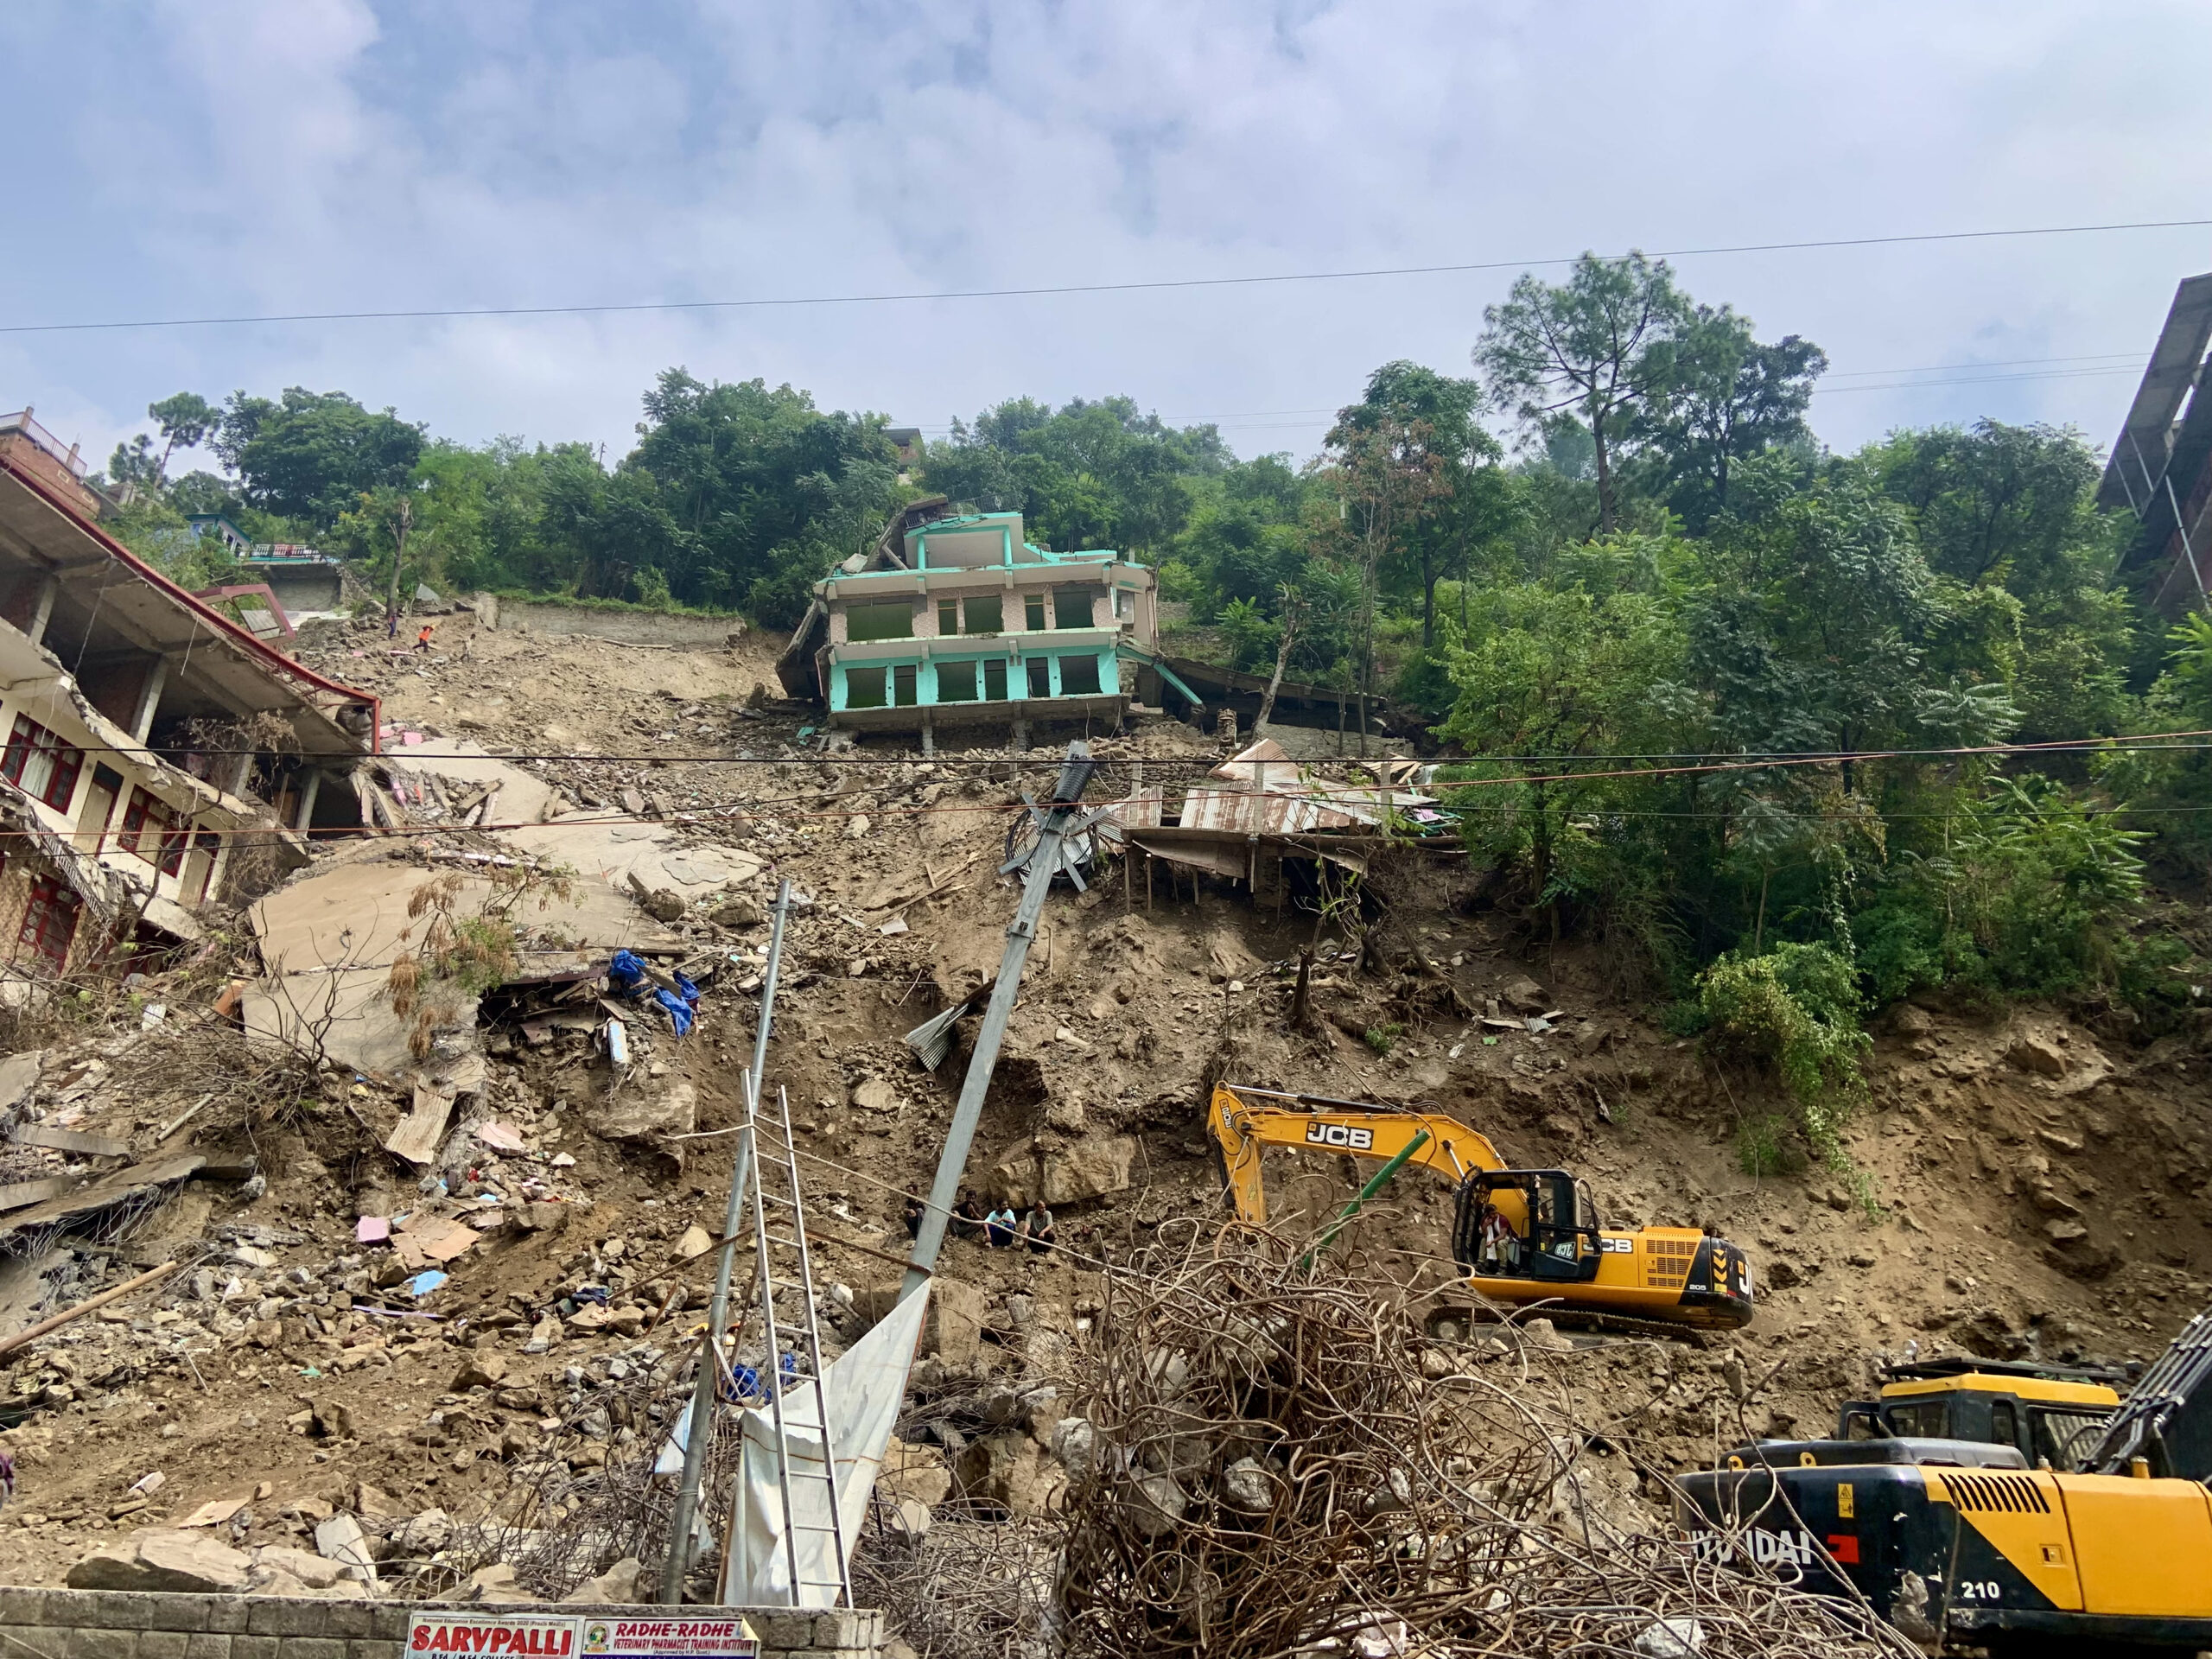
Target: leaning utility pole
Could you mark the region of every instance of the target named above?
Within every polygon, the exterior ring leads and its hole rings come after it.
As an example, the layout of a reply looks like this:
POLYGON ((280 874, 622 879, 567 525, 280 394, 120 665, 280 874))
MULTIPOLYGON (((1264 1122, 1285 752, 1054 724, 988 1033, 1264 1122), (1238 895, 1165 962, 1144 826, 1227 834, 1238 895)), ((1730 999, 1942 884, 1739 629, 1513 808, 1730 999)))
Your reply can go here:
MULTIPOLYGON (((718 1255, 716 1275, 685 1437, 684 1459, 671 1523, 669 1545, 659 1587, 659 1600, 667 1605, 680 1604, 689 1563, 690 1537, 721 1379, 722 1337, 725 1330, 743 1200, 749 1182, 753 1134, 740 1134, 718 1255)), ((755 1118, 772 1026, 781 950, 791 898, 791 884, 788 878, 782 880, 773 910, 773 923, 750 1068, 742 1075, 744 1113, 748 1129, 755 1118)))
POLYGON ((1079 887, 1082 878, 1066 861, 1065 848, 1067 839, 1089 825, 1078 820, 1078 801, 1096 766, 1084 741, 1071 741, 1033 847, 1026 857, 1014 857, 1001 868, 1001 874, 1026 869, 1021 901, 1007 933, 1007 943, 954 1112, 925 1211, 899 1291, 901 1302, 929 1284, 965 1166, 1042 908, 1055 877, 1065 868, 1079 887))

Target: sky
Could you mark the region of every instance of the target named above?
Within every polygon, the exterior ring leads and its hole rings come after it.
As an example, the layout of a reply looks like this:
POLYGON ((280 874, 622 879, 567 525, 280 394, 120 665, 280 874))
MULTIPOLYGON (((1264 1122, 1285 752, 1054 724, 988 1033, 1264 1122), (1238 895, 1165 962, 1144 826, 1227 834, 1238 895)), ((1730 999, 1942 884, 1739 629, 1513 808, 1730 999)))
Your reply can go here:
MULTIPOLYGON (((13 141, 0 229, 0 411, 24 406, 99 462, 168 393, 343 390, 461 442, 575 440, 630 448, 642 391, 663 368, 808 388, 822 408, 876 411, 936 433, 1005 397, 1127 395, 1176 425, 1212 420, 1237 452, 1308 454, 1372 368, 1403 358, 1464 374, 1484 316, 1521 270, 1572 255, 2212 217, 2202 102, 2212 8, 2190 1, 1904 0, 1494 0, 1494 3, 921 0, 750 5, 702 0, 13 0, 0 8, 0 94, 13 141), (1497 263, 1492 270, 1109 294, 761 306, 700 312, 7 332, 32 325, 346 311, 812 298, 1497 263)), ((2114 432, 2179 278, 2212 268, 2212 227, 1676 257, 1684 289, 1825 347, 1834 364, 1812 416, 1827 443, 1848 449, 1896 427, 1991 417, 2074 423, 2101 445, 2114 432)))

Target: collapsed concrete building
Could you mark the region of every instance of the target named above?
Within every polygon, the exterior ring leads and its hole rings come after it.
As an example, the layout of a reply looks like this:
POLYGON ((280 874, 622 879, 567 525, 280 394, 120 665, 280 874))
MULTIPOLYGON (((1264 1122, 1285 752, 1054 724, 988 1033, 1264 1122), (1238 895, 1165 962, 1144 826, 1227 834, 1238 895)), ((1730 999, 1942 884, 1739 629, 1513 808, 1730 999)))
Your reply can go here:
POLYGON ((13 981, 68 972, 103 952, 199 938, 198 908, 210 900, 245 898, 303 860, 308 835, 359 828, 359 804, 346 778, 377 742, 376 698, 312 672, 140 560, 98 526, 99 497, 81 482, 74 461, 26 421, 0 451, 0 961, 13 981))
POLYGON ((1159 658, 1157 576, 1132 557, 1107 549, 1052 552, 1027 542, 1020 512, 953 513, 943 496, 913 503, 892 521, 872 554, 856 556, 821 582, 777 670, 786 691, 821 704, 833 729, 918 734, 925 753, 945 728, 1006 728, 1023 747, 1039 727, 1065 722, 1110 732, 1133 709, 1160 707, 1165 691, 1199 702, 1159 658))

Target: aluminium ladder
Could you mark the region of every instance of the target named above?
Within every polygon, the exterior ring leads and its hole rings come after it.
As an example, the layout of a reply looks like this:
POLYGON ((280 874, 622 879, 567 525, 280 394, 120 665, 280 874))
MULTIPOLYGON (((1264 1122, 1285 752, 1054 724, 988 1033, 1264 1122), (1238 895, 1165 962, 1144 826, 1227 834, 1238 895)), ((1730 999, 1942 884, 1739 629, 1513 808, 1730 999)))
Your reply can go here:
POLYGON ((791 1578, 791 1605, 804 1607, 807 1589, 833 1591, 832 1606, 852 1606, 846 1535, 837 1489, 836 1455, 828 1420, 817 1304, 786 1091, 779 1087, 779 1116, 768 1117, 751 1088, 743 1140, 750 1149, 757 1273, 768 1356, 762 1373, 773 1433, 783 1513, 783 1547, 791 1578), (827 1538, 836 1567, 835 1578, 804 1576, 799 1541, 802 1533, 827 1538), (793 1503, 794 1491, 806 1491, 813 1482, 826 1497, 827 1524, 802 1519, 793 1503), (819 1437, 821 1465, 794 1458, 790 1439, 792 1429, 819 1437), (790 1332, 778 1319, 778 1293, 797 1293, 799 1322, 790 1332), (779 1275, 771 1246, 796 1255, 796 1278, 779 1275), (796 1374, 784 1370, 787 1340, 798 1339, 796 1374), (790 1227, 789 1236, 772 1230, 772 1217, 790 1227))

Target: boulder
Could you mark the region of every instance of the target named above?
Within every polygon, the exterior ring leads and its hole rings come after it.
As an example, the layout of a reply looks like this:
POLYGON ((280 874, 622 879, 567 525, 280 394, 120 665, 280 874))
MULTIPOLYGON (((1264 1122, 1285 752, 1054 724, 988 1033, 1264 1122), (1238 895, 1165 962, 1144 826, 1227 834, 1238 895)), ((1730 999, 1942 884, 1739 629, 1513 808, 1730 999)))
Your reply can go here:
POLYGON ((245 1591, 252 1559, 203 1532, 148 1529, 103 1544, 71 1567, 65 1581, 69 1588, 232 1594, 245 1591))
POLYGON ((1230 1508, 1246 1515, 1264 1515, 1274 1505, 1278 1482, 1267 1467, 1255 1458, 1248 1457, 1235 1461, 1223 1470, 1219 1483, 1222 1501, 1230 1508))
POLYGON ((451 1540, 454 1529, 450 1516, 442 1509, 433 1508, 411 1517, 391 1535, 393 1544, 400 1553, 410 1556, 427 1556, 446 1547, 451 1540))
POLYGON ((854 1085, 849 1093, 849 1103, 854 1109, 880 1114, 896 1114, 900 1109, 901 1103, 896 1088, 887 1080, 871 1077, 854 1085))
POLYGON ((1128 1521, 1146 1536, 1155 1539, 1173 1531, 1189 1506, 1189 1498, 1173 1476, 1156 1472, 1139 1475, 1126 1487, 1120 1504, 1128 1521))
POLYGON ((766 918, 758 900, 747 896, 736 896, 724 901, 709 912, 709 920, 717 925, 731 928, 742 928, 758 925, 766 918))
POLYGON ((1097 1440, 1095 1427, 1086 1418, 1065 1416, 1052 1427, 1047 1442, 1052 1453, 1071 1474, 1094 1471, 1097 1462, 1097 1440))
POLYGON ((1065 1485, 1065 1473, 1027 1434, 1007 1430, 974 1440, 960 1452, 955 1470, 959 1494, 969 1503, 993 1505, 1014 1516, 1042 1516, 1065 1485))
POLYGON ((688 1134, 696 1128, 697 1091, 690 1082, 677 1080, 653 1094, 626 1094, 614 1103, 602 1106, 586 1113, 586 1127, 595 1135, 608 1141, 654 1143, 664 1136, 688 1134))
POLYGON ((991 1189, 1003 1192, 1017 1209, 1025 1208, 1040 1192, 1048 1206, 1078 1202, 1128 1190, 1132 1185, 1132 1173, 1138 1154, 1138 1142, 1133 1136, 1096 1136, 1079 1139, 1063 1147, 1046 1147, 1033 1139, 1020 1141, 1001 1154, 991 1168, 991 1189))
POLYGON ((550 1233, 563 1230, 570 1219, 573 1206, 559 1201, 531 1200, 511 1207, 510 1214, 516 1225, 523 1230, 550 1233))
POLYGON ((637 1558, 626 1556, 594 1577, 585 1580, 561 1599, 565 1603, 612 1605, 626 1605, 639 1602, 643 1565, 637 1558))
POLYGON ((496 1562, 478 1569, 471 1574, 467 1588, 459 1599, 489 1603, 507 1603, 527 1602, 536 1599, 518 1584, 513 1566, 505 1562, 496 1562))
POLYGON ((893 1499, 914 1501, 931 1509, 949 1497, 953 1479, 943 1452, 938 1447, 905 1443, 893 1435, 887 1443, 878 1476, 877 1488, 893 1499))
MULTIPOLYGON (((339 1564, 312 1553, 283 1545, 269 1545, 256 1551, 252 1558, 254 1572, 257 1577, 263 1571, 287 1576, 308 1590, 327 1590, 339 1584, 346 1576, 339 1564)), ((263 1593, 283 1593, 264 1588, 263 1593)))
POLYGON ((1497 995, 1502 1004, 1515 1013, 1525 1016, 1548 1013, 1553 1006, 1547 988, 1526 975, 1516 975, 1506 981, 1498 988, 1497 995))
POLYGON ((2045 1037, 2031 1033, 2017 1039, 2006 1052, 2006 1060, 2017 1069, 2051 1078, 2063 1077, 2069 1068, 2069 1058, 2058 1046, 2045 1037))
POLYGON ((314 1534, 317 1552, 340 1567, 347 1576, 374 1583, 377 1578, 373 1555, 364 1529, 353 1516, 340 1514, 318 1524, 314 1534))
POLYGON ((507 1357, 495 1350, 481 1349, 470 1351, 449 1385, 451 1392, 464 1393, 474 1388, 496 1389, 503 1385, 507 1376, 509 1363, 507 1357))

